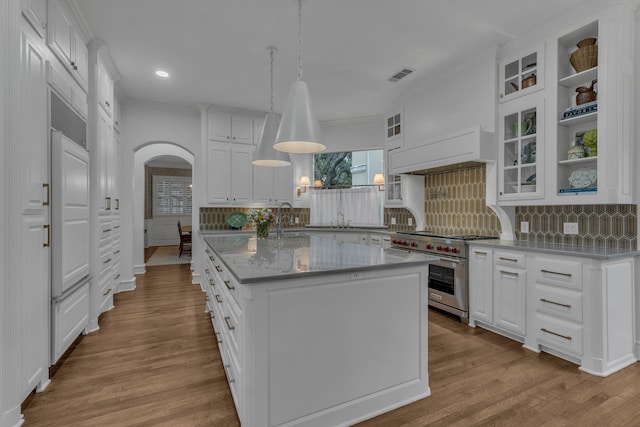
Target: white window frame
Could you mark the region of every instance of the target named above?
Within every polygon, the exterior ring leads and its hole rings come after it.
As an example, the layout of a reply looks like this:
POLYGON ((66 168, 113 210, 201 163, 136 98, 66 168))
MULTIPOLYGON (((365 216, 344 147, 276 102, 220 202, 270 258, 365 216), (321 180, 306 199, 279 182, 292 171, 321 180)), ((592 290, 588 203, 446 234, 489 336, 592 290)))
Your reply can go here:
MULTIPOLYGON (((191 215, 193 210, 192 182, 192 178, 187 176, 169 176, 153 175, 152 191, 153 217, 182 216, 191 215), (182 208, 179 212, 163 212, 158 202, 159 200, 157 192, 158 184, 160 182, 169 182, 169 185, 178 183, 182 188, 182 208)), ((170 201, 169 210, 171 211, 171 196, 168 196, 170 201)))

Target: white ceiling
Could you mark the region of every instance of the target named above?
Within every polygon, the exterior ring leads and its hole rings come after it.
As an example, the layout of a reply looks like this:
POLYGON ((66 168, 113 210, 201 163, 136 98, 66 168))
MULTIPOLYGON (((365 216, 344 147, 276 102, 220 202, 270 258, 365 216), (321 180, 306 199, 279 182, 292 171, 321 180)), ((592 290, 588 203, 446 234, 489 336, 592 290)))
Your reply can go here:
MULTIPOLYGON (((494 46, 505 44, 574 9, 586 0, 303 0, 302 37, 303 80, 307 82, 320 121, 381 114, 388 103, 412 87, 444 72, 463 59, 494 46), (389 83, 387 79, 406 66, 416 71, 399 83, 389 83)), ((275 112, 281 112, 290 86, 297 74, 298 0, 75 0, 96 38, 105 40, 120 76, 117 87, 119 97, 193 106, 204 103, 262 111, 269 110, 269 65, 268 46, 276 46, 274 90, 275 112), (155 69, 164 69, 172 75, 164 81, 154 76, 155 69)))

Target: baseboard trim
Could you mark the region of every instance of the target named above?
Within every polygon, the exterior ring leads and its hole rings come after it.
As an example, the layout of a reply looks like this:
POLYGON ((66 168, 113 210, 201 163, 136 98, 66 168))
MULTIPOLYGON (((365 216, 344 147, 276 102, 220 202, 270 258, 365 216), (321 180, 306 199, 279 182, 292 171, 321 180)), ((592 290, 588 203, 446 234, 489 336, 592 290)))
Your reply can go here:
POLYGON ((133 278, 119 282, 118 292, 116 293, 134 291, 136 288, 136 279, 134 276, 133 278))
POLYGON ((22 413, 21 415, 21 410, 20 405, 11 409, 0 414, 0 427, 18 427, 24 424, 24 420, 22 413))
POLYGON ((201 283, 201 276, 200 274, 193 271, 192 276, 192 284, 196 285, 200 285, 201 283))
POLYGON ((141 274, 145 274, 146 272, 146 268, 145 264, 141 264, 143 265, 134 265, 133 267, 133 271, 134 275, 141 274))

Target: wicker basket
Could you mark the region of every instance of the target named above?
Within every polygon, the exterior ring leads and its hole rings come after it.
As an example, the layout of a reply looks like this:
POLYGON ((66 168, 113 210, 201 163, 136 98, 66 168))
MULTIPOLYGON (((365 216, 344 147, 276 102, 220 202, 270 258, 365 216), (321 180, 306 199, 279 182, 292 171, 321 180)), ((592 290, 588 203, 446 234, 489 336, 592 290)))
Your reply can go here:
POLYGON ((577 50, 571 54, 570 59, 571 64, 578 73, 589 69, 594 67, 598 65, 598 46, 594 44, 586 45, 581 47, 577 50))
POLYGON ((597 40, 596 38, 586 38, 577 43, 578 48, 582 48, 582 47, 595 44, 597 40))

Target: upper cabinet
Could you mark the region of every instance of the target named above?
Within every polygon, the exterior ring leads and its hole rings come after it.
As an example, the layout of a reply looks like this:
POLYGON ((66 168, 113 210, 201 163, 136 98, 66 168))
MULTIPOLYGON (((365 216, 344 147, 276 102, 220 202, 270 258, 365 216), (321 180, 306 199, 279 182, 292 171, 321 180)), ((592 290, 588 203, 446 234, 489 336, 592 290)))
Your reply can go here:
POLYGON ((207 164, 207 202, 211 204, 223 204, 227 205, 251 202, 252 192, 252 171, 251 166, 252 148, 236 144, 222 144, 215 142, 208 142, 206 146, 207 164))
POLYGON ((538 46, 547 46, 544 52, 539 48, 519 54, 500 62, 501 74, 499 83, 501 92, 498 117, 500 173, 497 190, 500 205, 564 204, 634 203, 633 174, 634 158, 633 141, 634 123, 633 116, 633 49, 634 15, 628 5, 615 4, 583 19, 549 37, 538 46), (535 62, 537 70, 535 84, 540 85, 546 73, 548 85, 535 92, 521 83, 530 76, 524 72, 535 62), (508 76, 515 74, 504 71, 515 61, 519 64, 517 75, 520 90, 516 92, 508 76), (545 71, 539 68, 546 56, 545 71), (513 92, 507 92, 508 86, 512 86, 513 92))
POLYGON ((501 103, 515 98, 544 88, 544 60, 545 56, 544 43, 540 43, 528 49, 517 53, 504 59, 499 62, 499 94, 498 98, 501 103))
POLYGON ((47 43, 52 51, 85 91, 87 91, 88 79, 88 50, 85 42, 82 38, 79 31, 73 25, 70 13, 65 9, 63 4, 58 0, 53 0, 48 3, 48 22, 47 26, 48 32, 47 43))
POLYGON ((47 21, 47 0, 22 0, 22 12, 26 19, 32 26, 40 38, 44 39, 46 35, 47 21))
POLYGON ((208 113, 208 124, 207 129, 208 139, 214 141, 242 143, 243 144, 254 144, 253 129, 253 118, 244 116, 227 114, 215 112, 208 113))
POLYGON ((385 130, 386 130, 385 141, 385 149, 392 149, 402 147, 403 143, 403 136, 404 129, 402 121, 404 114, 402 111, 398 111, 387 116, 385 130))
POLYGON ((113 117, 114 101, 113 102, 114 94, 114 85, 113 81, 101 59, 98 55, 98 104, 102 107, 109 117, 113 117))

